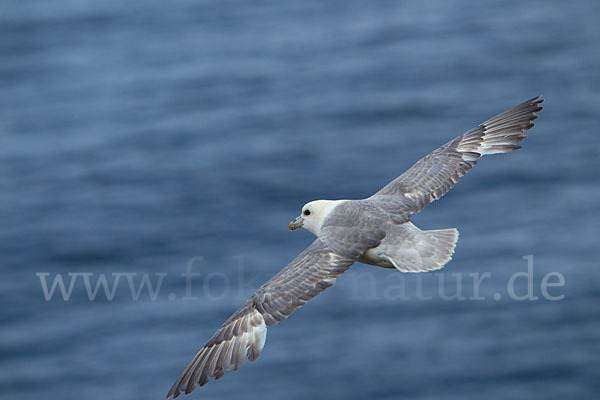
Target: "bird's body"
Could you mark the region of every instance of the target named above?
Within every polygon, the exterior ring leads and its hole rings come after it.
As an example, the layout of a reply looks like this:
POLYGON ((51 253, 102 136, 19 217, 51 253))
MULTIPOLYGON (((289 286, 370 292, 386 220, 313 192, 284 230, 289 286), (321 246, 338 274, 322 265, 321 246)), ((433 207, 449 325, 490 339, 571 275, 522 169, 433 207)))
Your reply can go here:
POLYGON ((362 200, 321 200, 309 203, 312 209, 319 209, 318 217, 316 226, 308 226, 309 230, 319 238, 322 231, 337 230, 336 236, 341 236, 344 231, 351 232, 350 228, 369 229, 376 226, 383 236, 378 246, 367 248, 359 257, 357 261, 385 268, 396 268, 403 272, 420 272, 434 270, 441 268, 450 260, 458 237, 458 231, 454 228, 438 230, 422 231, 409 221, 400 223, 390 218, 388 213, 378 206, 377 202, 370 199, 362 200), (348 221, 353 225, 348 227, 348 221))
POLYGON ((527 137, 522 133, 532 127, 535 113, 542 110, 540 97, 535 97, 481 124, 424 157, 405 172, 372 196, 361 200, 319 200, 307 203, 302 209, 301 215, 290 223, 290 229, 305 228, 316 235, 317 239, 285 268, 258 289, 243 306, 230 317, 198 353, 175 382, 167 396, 178 397, 181 392, 188 394, 198 385, 203 386, 210 376, 217 379, 223 376, 225 370, 236 369, 247 360, 255 361, 265 345, 267 328, 285 319, 296 309, 333 284, 336 278, 357 261, 385 268, 395 268, 403 272, 420 272, 441 269, 452 258, 459 232, 454 228, 434 230, 421 230, 410 222, 410 217, 428 204, 444 195, 483 155, 510 152, 521 147, 517 144, 527 137))

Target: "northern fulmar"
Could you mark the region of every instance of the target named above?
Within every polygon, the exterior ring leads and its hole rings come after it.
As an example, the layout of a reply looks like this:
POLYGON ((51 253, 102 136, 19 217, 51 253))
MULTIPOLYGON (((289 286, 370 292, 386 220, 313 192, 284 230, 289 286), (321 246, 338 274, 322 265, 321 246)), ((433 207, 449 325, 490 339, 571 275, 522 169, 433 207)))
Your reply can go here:
POLYGON ((309 202, 302 207, 301 214, 289 224, 289 230, 303 228, 316 235, 317 239, 282 270, 262 286, 222 325, 182 372, 166 396, 176 398, 182 393, 190 394, 197 385, 204 386, 211 378, 220 379, 226 370, 237 370, 246 360, 256 361, 265 343, 267 328, 284 320, 295 310, 327 288, 356 261, 386 268, 395 268, 402 272, 421 272, 441 269, 450 261, 458 238, 458 229, 421 230, 410 222, 411 215, 418 212, 431 202, 443 196, 484 155, 510 152, 521 147, 519 143, 527 137, 523 133, 534 126, 535 114, 543 109, 540 105, 544 101, 539 95, 490 119, 447 143, 421 159, 405 172, 369 198, 358 200, 318 200, 309 202))

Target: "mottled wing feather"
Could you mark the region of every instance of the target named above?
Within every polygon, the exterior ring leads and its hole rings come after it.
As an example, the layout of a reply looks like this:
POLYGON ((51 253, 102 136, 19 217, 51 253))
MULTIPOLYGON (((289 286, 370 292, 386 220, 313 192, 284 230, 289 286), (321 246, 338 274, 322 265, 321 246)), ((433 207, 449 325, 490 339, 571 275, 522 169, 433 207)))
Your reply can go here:
POLYGON ((254 299, 254 306, 264 318, 267 326, 271 326, 286 319, 295 309, 303 305, 321 292, 335 283, 335 279, 349 268, 356 259, 340 255, 332 250, 322 239, 317 239, 293 261, 259 289, 250 300, 254 299))
MULTIPOLYGON (((264 345, 266 337, 266 328, 284 320, 297 308, 303 305, 322 291, 334 284, 336 278, 350 267, 355 260, 347 256, 340 256, 328 247, 323 240, 317 239, 285 268, 257 290, 242 307, 235 312, 219 329, 188 365, 170 389, 167 397, 177 398, 181 392, 191 393, 197 385, 202 386, 206 384, 210 377, 217 379, 223 376, 225 370, 236 370, 247 360, 253 361, 257 359, 264 345)), ((361 247, 357 242, 355 245, 361 247)))
POLYGON ((531 122, 538 117, 534 114, 544 109, 539 105, 544 101, 538 96, 524 102, 486 121, 475 128, 456 138, 421 159, 405 172, 387 185, 370 198, 375 204, 394 215, 395 222, 401 223, 409 220, 411 214, 418 212, 431 202, 441 197, 451 189, 458 180, 474 166, 479 158, 484 155, 509 152, 521 148, 518 143, 526 138, 524 132, 535 125, 531 122))

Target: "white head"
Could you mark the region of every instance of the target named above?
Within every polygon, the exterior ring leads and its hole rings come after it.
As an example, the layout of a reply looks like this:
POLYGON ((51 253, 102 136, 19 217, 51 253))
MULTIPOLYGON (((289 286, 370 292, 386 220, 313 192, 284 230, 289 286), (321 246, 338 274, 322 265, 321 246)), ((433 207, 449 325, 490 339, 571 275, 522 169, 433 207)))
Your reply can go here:
POLYGON ((298 228, 303 228, 318 236, 320 235, 322 225, 327 217, 340 202, 345 200, 317 200, 305 204, 302 208, 301 214, 294 221, 290 222, 289 227, 290 230, 294 230, 298 228))

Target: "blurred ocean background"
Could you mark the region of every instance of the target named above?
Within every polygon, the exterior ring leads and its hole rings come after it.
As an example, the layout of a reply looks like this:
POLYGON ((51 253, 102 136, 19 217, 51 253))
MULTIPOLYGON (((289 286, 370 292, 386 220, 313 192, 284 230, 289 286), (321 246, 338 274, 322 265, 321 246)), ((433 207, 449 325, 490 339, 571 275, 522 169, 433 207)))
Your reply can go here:
MULTIPOLYGON (((313 398, 366 399, 594 399, 600 395, 600 274, 599 270, 600 164, 600 4, 596 1, 413 1, 133 1, 101 0, 40 1, 0 1, 0 360, 0 397, 26 399, 162 399, 185 365, 227 317, 257 288, 314 239, 308 231, 287 232, 287 224, 306 202, 320 198, 361 198, 370 195, 427 153, 488 118, 540 93, 546 98, 544 109, 520 152, 484 158, 444 199, 431 205, 412 220, 423 229, 457 227, 461 233, 454 259, 441 273, 418 276, 356 264, 331 288, 269 332, 265 348, 258 361, 196 391, 190 398, 300 399, 313 398), (532 288, 537 300, 514 300, 506 285, 514 274, 527 271, 526 255, 533 255, 532 288), (114 274, 122 274, 111 301, 100 287, 93 301, 88 296, 84 276, 93 288, 103 275, 111 287, 117 279, 114 274), (544 297, 540 287, 545 275, 554 272, 564 277, 564 286, 549 287, 549 295, 565 297, 555 302, 544 297), (460 290, 464 297, 475 296, 471 274, 489 272, 475 300, 445 299, 460 290), (58 286, 47 301, 42 282, 50 287, 58 275, 73 288, 65 301, 58 286), (144 275, 157 291, 155 298, 143 287, 134 301, 127 280, 139 287, 144 275), (185 266, 198 257, 191 267, 196 274, 186 292, 185 266), (406 296, 396 295, 403 283, 406 296)), ((515 293, 527 294, 527 278, 515 279, 515 293)))

